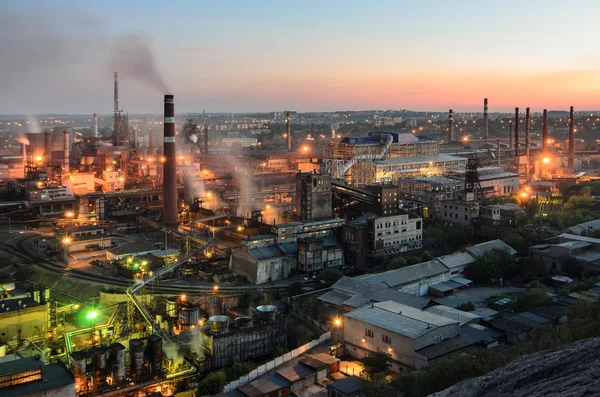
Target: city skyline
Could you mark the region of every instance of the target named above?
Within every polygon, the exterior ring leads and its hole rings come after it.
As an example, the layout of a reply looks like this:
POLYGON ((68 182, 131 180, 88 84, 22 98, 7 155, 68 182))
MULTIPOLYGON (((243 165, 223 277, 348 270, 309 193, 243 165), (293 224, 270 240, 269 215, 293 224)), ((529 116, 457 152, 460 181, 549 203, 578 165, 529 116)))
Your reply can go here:
POLYGON ((598 33, 593 17, 600 6, 588 0, 569 5, 557 2, 530 1, 525 5, 510 1, 498 6, 468 1, 449 2, 435 6, 401 2, 381 2, 377 8, 364 8, 361 3, 336 2, 295 4, 224 2, 209 4, 183 1, 167 3, 152 1, 140 3, 101 2, 33 1, 0 5, 2 37, 11 37, 0 45, 1 90, 8 93, 0 102, 0 114, 64 113, 77 114, 112 112, 112 71, 119 71, 121 107, 129 113, 161 113, 163 89, 150 88, 148 76, 139 77, 139 59, 147 66, 154 56, 156 67, 169 90, 178 98, 178 112, 227 112, 246 113, 290 109, 301 111, 388 109, 482 111, 484 96, 489 98, 490 112, 507 112, 517 106, 539 112, 542 108, 565 110, 572 104, 578 109, 597 109, 594 94, 600 87, 600 56, 588 53, 598 33), (150 52, 138 53, 139 45, 150 52))

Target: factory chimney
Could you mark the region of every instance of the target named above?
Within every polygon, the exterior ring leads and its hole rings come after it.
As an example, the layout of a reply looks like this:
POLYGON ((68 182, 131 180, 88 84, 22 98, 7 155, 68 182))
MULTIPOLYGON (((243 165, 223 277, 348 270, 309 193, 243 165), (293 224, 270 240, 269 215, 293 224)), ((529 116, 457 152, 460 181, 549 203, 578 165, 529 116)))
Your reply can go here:
POLYGON ((120 114, 119 110, 118 87, 118 72, 114 72, 114 102, 113 119, 114 123, 113 126, 113 145, 116 146, 118 145, 121 138, 120 135, 120 114))
POLYGON ((453 132, 454 126, 454 122, 453 109, 449 109, 448 122, 449 122, 448 135, 448 143, 451 143, 454 139, 453 132))
MULTIPOLYGON (((151 127, 148 130, 148 145, 149 149, 155 149, 154 148, 154 133, 151 127)), ((148 154, 152 154, 152 150, 150 150, 148 154)))
POLYGON ((548 124, 547 113, 547 109, 543 109, 543 118, 542 122, 543 126, 542 135, 542 153, 545 154, 547 153, 548 135, 548 124))
POLYGON ((568 170, 574 170, 574 108, 575 107, 571 106, 569 116, 569 129, 568 152, 568 170))
POLYGON ((291 128, 290 114, 288 111, 286 114, 286 135, 287 145, 287 149, 290 150, 292 149, 291 128))
POLYGON ((21 143, 22 165, 23 163, 23 178, 26 178, 27 176, 26 169, 27 171, 27 146, 25 143, 21 143))
POLYGON ((70 163, 69 154, 70 150, 69 145, 69 131, 64 129, 63 134, 64 138, 63 143, 63 170, 64 174, 68 174, 69 172, 69 167, 70 163))
POLYGON ((208 123, 205 123, 204 126, 204 132, 203 136, 204 142, 204 149, 203 147, 204 154, 208 155, 209 154, 208 143, 209 128, 208 123))
POLYGON ((44 150, 43 157, 44 155, 44 160, 46 163, 50 162, 51 158, 51 132, 45 130, 44 135, 44 150))
POLYGON ((500 167, 501 163, 501 158, 500 160, 501 155, 500 142, 500 138, 497 138, 497 166, 500 167))
POLYGON ((513 131, 512 120, 509 120, 509 149, 512 149, 513 147, 513 131))
POLYGON ((168 228, 176 229, 178 225, 177 190, 176 151, 175 138, 174 95, 164 95, 164 141, 163 154, 165 158, 163 166, 163 225, 168 228))
POLYGON ((100 137, 99 136, 98 130, 98 126, 97 113, 94 113, 93 116, 93 136, 96 138, 100 137))
POLYGON ((488 139, 488 98, 484 98, 484 107, 483 122, 484 126, 483 127, 484 129, 483 134, 484 136, 483 137, 484 139, 488 139))
POLYGON ((517 107, 515 108, 514 133, 515 157, 519 157, 519 108, 517 107))
POLYGON ((527 166, 529 166, 530 148, 529 132, 530 122, 530 109, 528 106, 526 109, 525 131, 525 153, 527 162, 527 166))

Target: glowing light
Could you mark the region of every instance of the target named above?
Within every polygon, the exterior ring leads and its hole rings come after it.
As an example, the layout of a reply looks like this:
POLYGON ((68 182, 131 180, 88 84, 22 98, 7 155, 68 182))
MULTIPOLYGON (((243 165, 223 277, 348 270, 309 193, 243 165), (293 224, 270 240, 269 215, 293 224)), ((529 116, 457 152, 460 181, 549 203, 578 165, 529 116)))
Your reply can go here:
POLYGON ((306 152, 310 149, 309 148, 308 146, 303 146, 303 151, 306 152))
POLYGON ((365 338, 362 338, 362 342, 365 343, 366 342, 365 338))
POLYGON ((186 299, 186 295, 184 294, 183 294, 180 296, 180 300, 183 301, 187 300, 186 299))
POLYGON ((79 304, 75 304, 71 307, 75 310, 78 310, 80 306, 79 304))
POLYGON ((527 197, 527 193, 526 192, 522 192, 524 193, 521 193, 521 197, 527 197))
POLYGON ((243 227, 242 226, 238 226, 237 229, 237 231, 241 232, 243 229, 243 227))
POLYGON ((123 182, 124 180, 123 176, 122 178, 121 176, 119 179, 120 182, 123 182))
POLYGON ((546 157, 542 159, 542 162, 547 164, 550 163, 551 159, 546 157))
POLYGON ((208 192, 207 195, 207 197, 211 197, 212 196, 211 192, 208 192))
POLYGON ((71 218, 75 215, 74 214, 73 212, 67 212, 65 215, 66 217, 71 218))
POLYGON ((390 352, 392 352, 392 348, 390 348, 392 347, 388 348, 388 352, 392 353, 390 352))
POLYGON ((41 162, 43 158, 41 157, 43 156, 36 156, 35 159, 37 162, 41 162))
POLYGON ((165 163, 166 162, 166 158, 165 157, 161 157, 160 161, 161 159, 161 162, 165 163))
POLYGON ((213 291, 217 292, 219 288, 218 285, 214 285, 213 287, 213 291))
POLYGON ((267 204, 266 207, 266 209, 270 209, 270 205, 267 204))
POLYGON ((98 312, 94 311, 90 311, 92 312, 87 313, 86 318, 92 320, 98 317, 98 312))
POLYGON ((69 244, 71 242, 71 238, 70 237, 66 237, 62 240, 64 244, 69 244))
POLYGON ((341 326, 342 323, 340 318, 335 318, 334 321, 335 326, 337 327, 341 326))
POLYGON ((465 142, 468 142, 469 141, 469 137, 467 136, 465 136, 461 139, 465 142))

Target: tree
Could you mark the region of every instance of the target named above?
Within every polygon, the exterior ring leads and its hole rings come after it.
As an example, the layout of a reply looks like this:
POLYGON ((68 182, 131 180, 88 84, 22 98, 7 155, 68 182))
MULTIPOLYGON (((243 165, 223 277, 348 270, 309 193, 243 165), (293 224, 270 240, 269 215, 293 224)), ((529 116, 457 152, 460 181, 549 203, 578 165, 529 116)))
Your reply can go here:
POLYGON ((321 274, 321 278, 328 284, 333 284, 338 281, 342 276, 343 278, 343 274, 340 270, 332 268, 327 268, 323 270, 321 274))
POLYGON ((424 251, 420 256, 422 262, 428 261, 433 259, 434 258, 432 254, 427 251, 424 251))
POLYGON ((364 397, 396 397, 396 393, 392 385, 388 382, 384 373, 379 373, 374 375, 373 379, 369 380, 361 379, 360 384, 360 390, 364 397))
POLYGON ((302 284, 298 282, 294 282, 294 283, 289 284, 287 288, 287 295, 291 297, 291 296, 295 296, 301 294, 303 290, 302 284))
POLYGON ((360 360, 363 365, 364 371, 368 375, 370 379, 375 379, 376 374, 386 374, 392 368, 391 355, 384 352, 374 352, 360 360))
POLYGON ((390 261, 387 265, 387 270, 393 270, 401 268, 407 266, 407 260, 403 257, 397 257, 390 261))
POLYGON ((412 265, 422 262, 420 257, 418 256, 411 256, 406 258, 407 263, 409 266, 412 265))
POLYGON ((226 373, 223 371, 210 372, 204 379, 199 382, 198 387, 198 391, 199 395, 203 396, 208 395, 213 395, 220 394, 223 390, 224 387, 227 383, 226 373))
POLYGON ((482 283, 488 282, 492 279, 500 277, 509 279, 515 275, 517 270, 513 259, 511 255, 507 251, 499 249, 495 249, 485 253, 477 258, 467 269, 466 272, 469 278, 482 283))
POLYGON ((256 364, 248 362, 236 362, 232 366, 225 369, 226 380, 230 382, 239 378, 242 376, 247 374, 256 368, 257 366, 256 364))

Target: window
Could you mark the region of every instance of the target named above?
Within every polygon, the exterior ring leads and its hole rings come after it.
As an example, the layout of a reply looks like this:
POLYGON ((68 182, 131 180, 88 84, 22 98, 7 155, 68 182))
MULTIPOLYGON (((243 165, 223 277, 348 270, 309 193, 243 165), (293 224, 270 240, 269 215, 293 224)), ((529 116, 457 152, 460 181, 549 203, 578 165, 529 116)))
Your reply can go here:
POLYGON ((375 337, 374 336, 374 332, 373 331, 369 329, 365 329, 365 336, 371 338, 375 337))
POLYGON ((434 336, 433 339, 434 344, 438 344, 442 342, 443 340, 443 336, 439 335, 441 336, 434 336))
POLYGON ((391 344, 392 342, 391 343, 391 338, 389 336, 385 335, 383 335, 382 338, 382 342, 387 344, 391 344))
POLYGON ((458 336, 458 330, 454 330, 450 332, 449 335, 450 338, 454 338, 454 337, 458 336))

